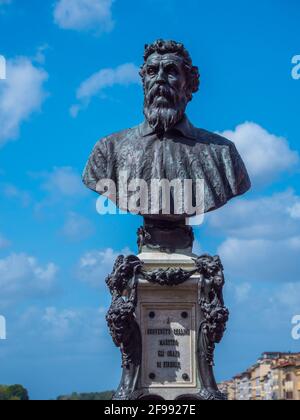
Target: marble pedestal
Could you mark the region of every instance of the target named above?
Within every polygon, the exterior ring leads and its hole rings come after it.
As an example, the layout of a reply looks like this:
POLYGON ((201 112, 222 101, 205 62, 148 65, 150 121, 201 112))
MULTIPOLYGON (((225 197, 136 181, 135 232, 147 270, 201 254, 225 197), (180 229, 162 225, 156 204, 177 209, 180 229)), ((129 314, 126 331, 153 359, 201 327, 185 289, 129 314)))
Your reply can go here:
MULTIPOLYGON (((197 273, 183 284, 176 286, 163 286, 151 283, 144 279, 138 279, 138 301, 136 313, 137 321, 141 331, 143 349, 141 371, 138 387, 145 395, 149 394, 153 397, 160 397, 166 400, 175 400, 187 394, 191 395, 199 393, 200 383, 198 372, 197 347, 197 338, 201 320, 199 301, 199 285, 200 277, 197 273)), ((195 263, 191 257, 178 254, 167 254, 157 252, 153 253, 142 253, 138 257, 144 264, 145 271, 174 268, 174 269, 195 270, 195 263)))
POLYGON ((121 349, 123 373, 120 385, 114 396, 114 400, 222 400, 227 399, 218 389, 213 373, 215 344, 220 342, 224 333, 229 314, 224 304, 222 291, 225 283, 222 264, 218 256, 213 257, 206 255, 198 257, 188 253, 166 253, 157 250, 143 252, 138 256, 118 257, 112 273, 106 281, 112 295, 112 303, 107 315, 107 321, 114 343, 121 349))

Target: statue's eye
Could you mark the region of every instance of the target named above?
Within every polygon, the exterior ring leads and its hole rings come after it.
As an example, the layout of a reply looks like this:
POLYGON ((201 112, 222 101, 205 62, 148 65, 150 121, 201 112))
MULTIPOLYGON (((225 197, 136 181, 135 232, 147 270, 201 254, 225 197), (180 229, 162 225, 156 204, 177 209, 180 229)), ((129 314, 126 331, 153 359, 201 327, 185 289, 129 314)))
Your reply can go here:
POLYGON ((176 76, 179 73, 177 67, 174 65, 171 65, 167 66, 166 70, 168 74, 176 76))
POLYGON ((154 67, 148 67, 147 74, 148 72, 148 75, 152 76, 156 74, 156 68, 154 67))

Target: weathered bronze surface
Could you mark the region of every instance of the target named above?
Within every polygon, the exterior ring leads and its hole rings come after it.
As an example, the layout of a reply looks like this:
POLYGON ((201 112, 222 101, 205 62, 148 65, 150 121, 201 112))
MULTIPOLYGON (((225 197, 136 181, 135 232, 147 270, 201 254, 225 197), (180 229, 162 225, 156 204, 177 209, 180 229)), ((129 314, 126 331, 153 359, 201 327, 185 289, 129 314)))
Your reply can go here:
POLYGON ((192 227, 185 225, 185 220, 181 221, 171 222, 167 220, 158 220, 146 218, 144 220, 144 226, 138 229, 138 244, 139 252, 141 252, 145 249, 155 251, 159 251, 169 253, 174 253, 178 250, 190 252, 191 254, 194 241, 194 235, 192 227))
MULTIPOLYGON (((204 179, 204 213, 220 208, 231 199, 248 191, 251 185, 246 168, 234 144, 230 141, 218 135, 196 127, 190 122, 185 113, 187 105, 198 90, 200 78, 198 68, 193 65, 189 54, 182 44, 171 41, 158 41, 150 46, 146 46, 145 61, 141 71, 145 95, 144 111, 145 121, 139 126, 116 133, 101 139, 96 145, 85 168, 83 179, 86 186, 96 192, 99 180, 108 179, 114 181, 117 188, 117 196, 111 198, 118 206, 127 211, 120 201, 120 174, 127 172, 128 182, 138 179, 144 180, 148 186, 148 207, 139 211, 141 215, 154 217, 148 213, 149 208, 154 208, 151 187, 151 180, 192 180, 193 184, 192 201, 196 203, 196 180, 204 179)), ((194 216, 196 214, 175 214, 173 201, 171 196, 171 208, 169 216, 164 214, 164 218, 182 218, 194 216)), ((163 203, 159 203, 156 216, 162 215, 164 209, 163 203)), ((134 198, 135 193, 129 191, 128 198, 134 198)))

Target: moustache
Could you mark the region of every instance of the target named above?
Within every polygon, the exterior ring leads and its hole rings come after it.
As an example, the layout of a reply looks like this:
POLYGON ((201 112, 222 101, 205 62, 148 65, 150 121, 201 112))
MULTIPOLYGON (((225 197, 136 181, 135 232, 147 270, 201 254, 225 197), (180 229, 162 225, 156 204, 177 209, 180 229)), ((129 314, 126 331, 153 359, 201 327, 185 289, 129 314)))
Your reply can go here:
POLYGON ((159 84, 155 83, 146 93, 146 99, 148 103, 149 104, 153 104, 158 97, 162 97, 166 99, 171 105, 175 105, 178 100, 178 95, 176 91, 170 86, 166 84, 162 85, 163 84, 159 84))

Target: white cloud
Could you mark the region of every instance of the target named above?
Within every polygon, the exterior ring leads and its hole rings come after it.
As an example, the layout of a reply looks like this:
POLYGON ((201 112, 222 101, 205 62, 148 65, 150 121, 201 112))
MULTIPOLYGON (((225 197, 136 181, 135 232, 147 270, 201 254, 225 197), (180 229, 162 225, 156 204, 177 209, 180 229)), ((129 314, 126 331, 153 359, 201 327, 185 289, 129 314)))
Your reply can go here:
POLYGON ((203 254, 204 254, 200 241, 199 241, 195 239, 193 246, 193 252, 195 255, 199 255, 199 256, 203 254))
POLYGON ((71 167, 55 167, 51 173, 41 174, 45 181, 42 186, 43 189, 47 191, 50 195, 58 197, 81 197, 86 195, 86 190, 83 185, 80 175, 71 167))
POLYGON ((270 133, 259 125, 251 122, 247 122, 236 127, 235 131, 226 131, 222 133, 223 136, 233 141, 236 145, 241 155, 245 162, 251 178, 256 183, 264 183, 272 180, 281 173, 289 170, 299 163, 299 153, 290 149, 288 142, 284 137, 279 137, 270 133))
POLYGON ((288 208, 288 212, 291 217, 291 218, 296 219, 300 219, 300 199, 299 197, 299 202, 295 203, 292 207, 288 208))
POLYGON ((286 284, 282 285, 282 287, 275 293, 274 300, 280 304, 290 308, 291 311, 294 311, 294 313, 299 313, 300 309, 300 281, 298 282, 290 282, 286 284))
POLYGON ((65 237, 71 241, 80 241, 89 238, 94 232, 94 228, 91 222, 86 218, 79 214, 72 212, 70 212, 63 228, 62 233, 65 237))
POLYGON ((251 308, 243 314, 242 319, 249 317, 249 312, 255 307, 255 314, 259 328, 269 331, 276 328, 275 323, 279 324, 279 319, 284 328, 290 321, 290 316, 300 302, 300 294, 297 294, 300 286, 300 268, 299 263, 300 241, 300 221, 297 217, 300 199, 292 189, 281 193, 277 193, 271 196, 251 200, 243 199, 236 200, 224 208, 207 216, 207 224, 211 233, 227 237, 219 247, 218 252, 222 259, 228 284, 229 294, 228 299, 233 298, 237 306, 236 311, 246 306, 251 308))
POLYGON ((0 249, 3 249, 8 247, 9 245, 10 247, 10 241, 8 240, 0 233, 0 249))
POLYGON ((0 82, 0 146, 11 140, 16 139, 19 135, 20 126, 25 121, 35 112, 40 110, 42 104, 46 96, 44 88, 44 83, 48 78, 48 74, 42 69, 35 67, 29 59, 25 57, 22 57, 7 61, 7 79, 0 82))
POLYGON ((282 240, 296 235, 300 235, 300 220, 299 216, 300 202, 300 198, 291 190, 281 193, 277 193, 269 197, 264 197, 252 200, 242 199, 237 199, 221 209, 206 216, 206 222, 213 232, 224 234, 231 237, 246 239, 265 239, 282 240))
POLYGON ((242 303, 246 301, 247 300, 252 289, 252 287, 250 283, 240 283, 242 284, 235 285, 234 289, 235 293, 235 297, 237 302, 240 303, 242 303))
POLYGON ((101 94, 102 91, 107 88, 113 87, 114 85, 127 86, 131 84, 140 84, 139 68, 132 63, 127 63, 122 65, 121 65, 114 69, 110 68, 100 70, 91 76, 81 84, 77 91, 76 97, 79 102, 71 107, 70 112, 73 117, 76 117, 81 109, 87 106, 92 98, 101 94))
POLYGON ((88 190, 84 187, 81 176, 73 167, 54 167, 52 171, 38 172, 33 172, 29 173, 30 177, 38 182, 43 195, 34 205, 34 210, 37 217, 48 217, 51 215, 48 211, 50 207, 56 207, 56 213, 58 209, 66 211, 72 211, 74 205, 84 198, 88 196, 88 190))
POLYGON ((2 189, 3 194, 6 198, 18 200, 22 207, 27 207, 30 205, 31 201, 31 197, 28 191, 20 190, 19 188, 12 184, 5 184, 2 189))
POLYGON ((110 32, 114 26, 114 22, 112 16, 112 8, 113 0, 60 0, 55 4, 54 15, 55 23, 61 28, 82 31, 87 31, 91 30, 98 34, 105 32, 110 32))
POLYGON ((113 266, 118 256, 122 254, 127 255, 132 254, 129 249, 126 249, 121 252, 117 252, 110 248, 103 251, 91 251, 82 256, 79 262, 78 267, 78 278, 85 283, 93 287, 97 288, 101 287, 105 284, 105 280, 108 275, 112 272, 113 266))
POLYGON ((78 315, 76 311, 72 310, 63 310, 59 312, 56 307, 50 307, 46 308, 45 312, 41 320, 45 322, 49 325, 51 325, 54 332, 56 335, 65 337, 70 328, 70 324, 75 321, 78 315))
POLYGON ((101 335, 103 329, 105 308, 93 309, 62 309, 60 310, 54 307, 50 307, 45 310, 42 321, 47 330, 47 336, 50 338, 62 340, 68 340, 72 337, 76 338, 78 336, 90 338, 101 335))
MULTIPOLYGON (((294 281, 281 284, 277 282, 268 283, 252 281, 252 284, 248 283, 236 284, 236 282, 227 282, 228 296, 226 300, 230 304, 231 312, 230 328, 233 334, 236 334, 240 341, 243 336, 247 337, 245 347, 251 335, 257 341, 260 347, 257 351, 261 351, 263 346, 263 337, 268 337, 268 341, 267 346, 276 347, 280 349, 283 342, 292 351, 292 343, 287 341, 291 336, 291 320, 294 315, 299 313, 300 301, 300 282, 294 281), (242 296, 239 294, 242 290, 242 296)), ((298 343, 294 343, 296 347, 298 343)))
POLYGON ((225 268, 230 279, 251 283, 255 281, 283 282, 300 281, 299 257, 300 247, 300 236, 276 241, 260 239, 245 240, 233 238, 229 238, 222 243, 218 250, 225 268))
MULTIPOLYGON (((99 347, 101 350, 101 343, 99 342, 104 330, 106 333, 106 327, 104 314, 105 308, 58 308, 53 306, 42 308, 33 306, 26 309, 16 321, 14 326, 22 332, 27 331, 27 337, 30 330, 30 340, 37 344, 46 343, 59 343, 72 348, 79 352, 79 345, 83 345, 85 355, 88 351, 90 346, 99 352, 99 347)), ((63 352, 64 356, 67 353, 63 352)))
POLYGON ((0 260, 0 288, 1 292, 0 297, 0 302, 3 304, 10 304, 26 298, 36 298, 46 296, 54 291, 56 276, 58 272, 58 268, 55 264, 51 262, 42 267, 37 259, 26 254, 12 254, 7 257, 0 260))
POLYGON ((49 45, 47 44, 43 44, 38 47, 36 53, 33 58, 33 61, 41 65, 44 65, 46 61, 46 51, 50 49, 49 45))

